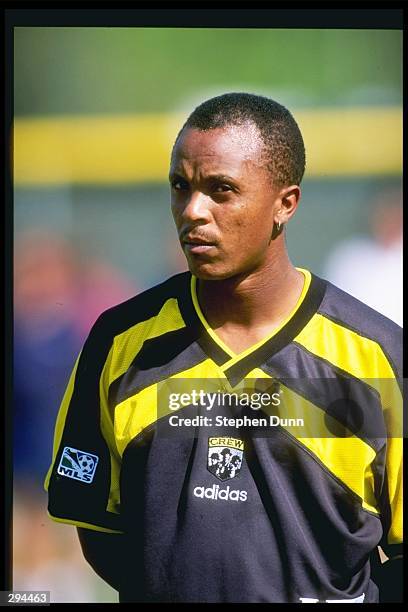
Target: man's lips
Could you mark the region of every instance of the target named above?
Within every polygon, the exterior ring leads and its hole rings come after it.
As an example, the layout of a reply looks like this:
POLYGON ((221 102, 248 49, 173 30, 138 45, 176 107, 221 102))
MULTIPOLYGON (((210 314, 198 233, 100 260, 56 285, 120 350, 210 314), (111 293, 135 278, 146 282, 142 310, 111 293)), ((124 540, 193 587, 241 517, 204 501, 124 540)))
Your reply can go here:
POLYGON ((208 251, 216 246, 215 242, 211 242, 211 241, 200 238, 186 236, 182 241, 183 245, 185 249, 192 253, 203 253, 208 251))
POLYGON ((200 243, 202 244, 184 242, 184 247, 188 252, 196 254, 205 253, 210 250, 215 248, 215 245, 210 244, 206 244, 200 243))

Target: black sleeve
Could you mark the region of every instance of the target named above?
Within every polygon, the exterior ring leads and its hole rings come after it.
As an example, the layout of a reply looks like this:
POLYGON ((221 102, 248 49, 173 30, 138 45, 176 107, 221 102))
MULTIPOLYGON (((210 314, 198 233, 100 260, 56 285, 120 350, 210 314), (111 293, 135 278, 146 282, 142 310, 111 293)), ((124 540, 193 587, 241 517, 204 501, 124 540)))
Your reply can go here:
POLYGON ((122 533, 121 521, 118 500, 120 458, 114 445, 113 424, 109 419, 109 411, 105 407, 104 370, 109 360, 112 342, 104 324, 104 315, 101 315, 93 327, 86 341, 74 367, 60 407, 56 423, 54 437, 53 458, 45 480, 44 486, 48 494, 48 514, 54 520, 86 528, 114 533, 122 533))

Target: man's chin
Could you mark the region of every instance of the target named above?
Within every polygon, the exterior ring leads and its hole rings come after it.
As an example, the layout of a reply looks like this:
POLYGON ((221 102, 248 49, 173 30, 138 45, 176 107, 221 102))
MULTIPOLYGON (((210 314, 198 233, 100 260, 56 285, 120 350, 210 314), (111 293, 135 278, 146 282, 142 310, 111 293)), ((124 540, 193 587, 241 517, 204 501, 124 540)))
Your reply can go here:
POLYGON ((234 272, 214 263, 203 263, 199 264, 195 262, 189 262, 188 263, 190 272, 199 279, 204 280, 221 280, 229 278, 234 276, 234 272))

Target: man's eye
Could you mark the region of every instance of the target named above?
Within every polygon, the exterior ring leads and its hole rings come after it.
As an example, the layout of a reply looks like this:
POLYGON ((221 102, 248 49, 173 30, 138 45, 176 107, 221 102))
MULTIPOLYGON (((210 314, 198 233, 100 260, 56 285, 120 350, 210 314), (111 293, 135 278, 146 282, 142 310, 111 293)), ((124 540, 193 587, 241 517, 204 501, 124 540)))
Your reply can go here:
POLYGON ((219 184, 214 186, 214 192, 219 192, 217 193, 231 191, 232 189, 230 185, 226 184, 219 184))
POLYGON ((179 191, 182 190, 184 190, 188 188, 188 183, 185 181, 180 179, 176 179, 171 182, 171 184, 172 188, 179 191))

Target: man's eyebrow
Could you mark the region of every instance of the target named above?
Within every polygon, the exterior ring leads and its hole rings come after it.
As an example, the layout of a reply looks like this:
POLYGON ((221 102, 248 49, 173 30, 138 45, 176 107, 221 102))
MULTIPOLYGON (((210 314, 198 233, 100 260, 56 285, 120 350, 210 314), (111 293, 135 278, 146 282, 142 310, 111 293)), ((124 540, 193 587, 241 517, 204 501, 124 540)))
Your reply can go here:
POLYGON ((170 171, 169 174, 169 180, 171 180, 175 178, 183 178, 183 177, 179 172, 175 171, 170 171))
MULTIPOLYGON (((212 180, 225 181, 236 183, 237 179, 234 178, 229 176, 230 175, 215 173, 210 173, 202 177, 204 181, 208 180, 212 180)), ((183 178, 185 181, 183 174, 177 171, 173 171, 169 173, 169 180, 171 180, 177 178, 183 178)))
POLYGON ((211 173, 204 177, 204 180, 208 180, 208 179, 224 181, 236 182, 237 179, 236 179, 225 174, 211 173))

